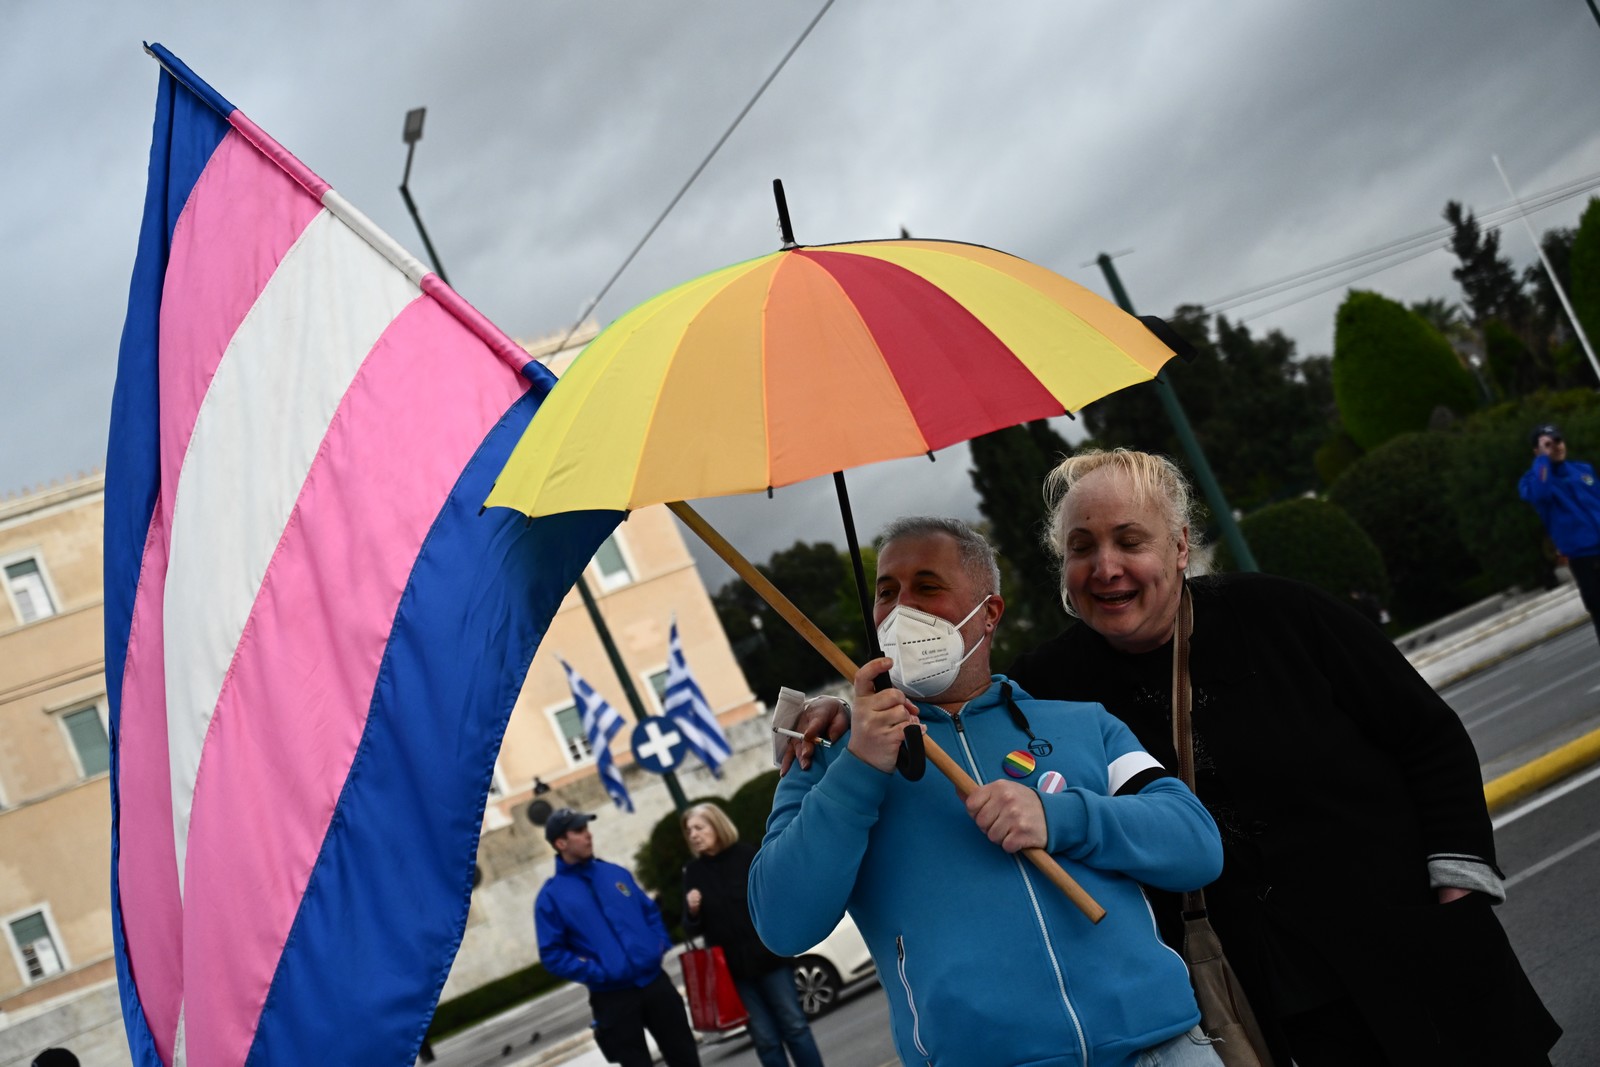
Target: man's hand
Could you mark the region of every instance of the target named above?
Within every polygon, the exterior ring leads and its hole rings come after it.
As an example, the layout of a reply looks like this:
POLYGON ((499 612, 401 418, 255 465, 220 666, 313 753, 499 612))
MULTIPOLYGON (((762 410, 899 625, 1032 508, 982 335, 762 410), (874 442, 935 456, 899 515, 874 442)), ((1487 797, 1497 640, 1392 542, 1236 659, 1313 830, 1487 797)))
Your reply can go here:
POLYGON ((687 892, 685 900, 688 913, 691 917, 697 916, 701 907, 702 897, 701 891, 697 889, 691 889, 687 892))
POLYGON ((1436 891, 1439 904, 1447 904, 1470 895, 1472 891, 1467 889, 1455 887, 1439 887, 1436 891))
POLYGON ((921 729, 915 704, 897 689, 890 688, 879 692, 874 689, 874 679, 890 669, 894 660, 884 657, 869 662, 859 670, 854 679, 855 695, 849 749, 856 757, 887 774, 894 771, 900 745, 907 727, 921 729))
POLYGON ((965 802, 967 810, 982 831, 994 842, 1011 854, 1030 847, 1044 848, 1047 843, 1046 822, 1042 802, 1036 790, 1012 781, 996 781, 981 786, 969 795, 965 802))
MULTIPOLYGON (((821 737, 836 742, 850 727, 848 705, 838 698, 824 696, 807 699, 793 728, 807 737, 821 737)), ((786 774, 797 760, 802 769, 809 769, 816 747, 812 742, 790 739, 782 758, 780 777, 786 774)))

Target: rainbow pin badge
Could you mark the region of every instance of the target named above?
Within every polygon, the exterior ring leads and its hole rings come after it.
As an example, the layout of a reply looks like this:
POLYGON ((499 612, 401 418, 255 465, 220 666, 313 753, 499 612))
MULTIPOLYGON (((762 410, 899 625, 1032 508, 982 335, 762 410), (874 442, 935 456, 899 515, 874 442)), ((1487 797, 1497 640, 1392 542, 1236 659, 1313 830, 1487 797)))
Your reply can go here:
POLYGON ((1025 750, 1018 749, 1010 753, 1004 758, 1002 766, 1005 774, 1015 779, 1025 778, 1034 772, 1036 764, 1034 756, 1025 750))

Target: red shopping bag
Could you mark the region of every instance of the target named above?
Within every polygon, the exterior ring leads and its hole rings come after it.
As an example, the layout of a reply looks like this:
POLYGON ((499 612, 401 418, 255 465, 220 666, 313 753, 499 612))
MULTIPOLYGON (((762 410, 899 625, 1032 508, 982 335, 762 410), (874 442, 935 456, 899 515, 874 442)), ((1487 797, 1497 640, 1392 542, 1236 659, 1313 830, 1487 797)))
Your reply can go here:
POLYGON ((698 1031, 721 1032, 744 1025, 749 1016, 735 988, 721 946, 710 946, 705 948, 690 948, 683 952, 680 958, 690 1010, 692 1026, 698 1031))

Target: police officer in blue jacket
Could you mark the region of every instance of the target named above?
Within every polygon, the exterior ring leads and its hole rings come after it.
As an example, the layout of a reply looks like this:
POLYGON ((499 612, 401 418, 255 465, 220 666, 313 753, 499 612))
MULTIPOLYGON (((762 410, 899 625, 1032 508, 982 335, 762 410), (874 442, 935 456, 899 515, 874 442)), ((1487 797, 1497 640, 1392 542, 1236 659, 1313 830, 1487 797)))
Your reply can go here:
POLYGON ((589 988, 597 1044, 608 1061, 630 1067, 650 1067, 652 1060, 644 1034, 648 1028, 669 1067, 700 1067, 697 1049, 681 997, 662 969, 662 958, 672 945, 658 908, 624 867, 594 858, 592 832, 586 827, 595 816, 563 807, 552 813, 545 825, 546 838, 558 852, 554 875, 540 890, 534 908, 540 960, 551 973, 589 988))
POLYGON ((1519 481, 1520 497, 1534 506, 1558 553, 1565 558, 1597 631, 1600 635, 1600 489, 1593 466, 1567 458, 1567 447, 1560 429, 1554 424, 1541 424, 1531 432, 1534 457, 1530 468, 1519 481))

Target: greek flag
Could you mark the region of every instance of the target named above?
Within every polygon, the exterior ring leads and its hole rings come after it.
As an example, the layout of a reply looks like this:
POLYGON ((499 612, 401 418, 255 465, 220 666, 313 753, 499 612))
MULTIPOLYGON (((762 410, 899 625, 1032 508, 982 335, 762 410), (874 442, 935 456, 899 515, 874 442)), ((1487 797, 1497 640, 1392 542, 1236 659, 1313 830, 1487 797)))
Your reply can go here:
POLYGON ((716 777, 720 777, 719 766, 731 756, 731 747, 703 693, 689 671, 681 646, 675 617, 670 628, 668 655, 668 673, 663 698, 665 716, 681 729, 689 747, 716 777))
POLYGON ((598 772, 605 789, 619 808, 631 813, 634 807, 610 750, 610 740, 624 727, 623 717, 594 688, 585 681, 563 659, 562 664, 589 745, 594 755, 598 772))

